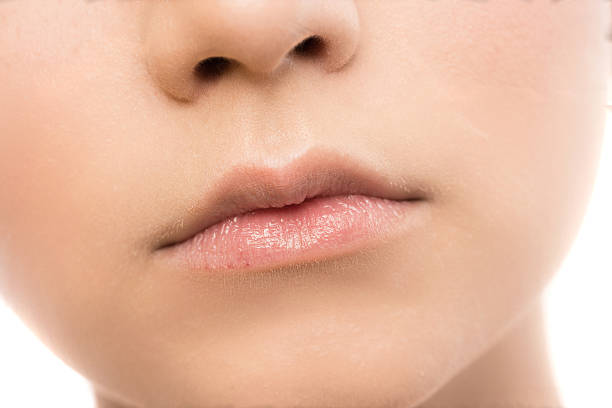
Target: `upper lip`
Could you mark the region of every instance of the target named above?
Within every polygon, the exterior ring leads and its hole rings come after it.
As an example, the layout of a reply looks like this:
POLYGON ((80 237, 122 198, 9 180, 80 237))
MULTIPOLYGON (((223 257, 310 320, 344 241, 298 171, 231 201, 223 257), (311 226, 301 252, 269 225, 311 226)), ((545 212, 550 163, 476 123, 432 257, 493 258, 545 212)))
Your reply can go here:
POLYGON ((246 164, 233 167, 221 177, 205 195, 196 199, 183 216, 173 222, 171 227, 167 228, 157 249, 172 246, 185 241, 211 226, 232 217, 258 209, 298 204, 310 198, 327 196, 357 194, 397 200, 407 200, 414 201, 427 199, 425 191, 418 183, 410 183, 405 178, 394 180, 353 157, 347 154, 330 150, 313 148, 281 168, 267 167, 246 164))

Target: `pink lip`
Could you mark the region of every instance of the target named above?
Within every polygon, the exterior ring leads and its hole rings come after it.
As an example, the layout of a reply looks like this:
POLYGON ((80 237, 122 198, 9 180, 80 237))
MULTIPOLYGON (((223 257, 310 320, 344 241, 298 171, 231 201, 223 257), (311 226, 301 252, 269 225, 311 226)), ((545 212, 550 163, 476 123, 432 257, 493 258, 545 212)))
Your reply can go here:
POLYGON ((360 195, 345 195, 343 196, 318 197, 299 204, 276 208, 269 208, 257 210, 225 220, 197 234, 191 239, 175 248, 176 254, 185 268, 196 270, 239 269, 261 267, 266 267, 315 258, 325 258, 335 254, 341 254, 388 235, 417 204, 417 201, 398 201, 360 195))
POLYGON ((181 268, 197 271, 237 269, 257 269, 325 258, 348 253, 390 237, 413 223, 426 200, 425 190, 414 180, 398 182, 348 155, 326 150, 313 149, 280 169, 248 165, 237 167, 228 172, 199 200, 186 204, 186 209, 181 211, 183 215, 173 220, 164 236, 165 242, 159 242, 156 252, 181 268))

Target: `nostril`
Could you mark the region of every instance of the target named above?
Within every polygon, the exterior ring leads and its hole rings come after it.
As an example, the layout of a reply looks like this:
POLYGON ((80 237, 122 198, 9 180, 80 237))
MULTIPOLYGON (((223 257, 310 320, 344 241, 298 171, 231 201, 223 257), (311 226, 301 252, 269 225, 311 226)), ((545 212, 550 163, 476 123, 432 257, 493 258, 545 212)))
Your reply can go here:
POLYGON ((196 75, 204 79, 213 79, 222 75, 228 69, 231 64, 231 60, 227 58, 223 57, 211 57, 200 61, 194 68, 194 71, 196 75))
MULTIPOLYGON (((229 69, 232 64, 232 60, 225 57, 216 56, 207 58, 200 61, 196 64, 193 70, 196 75, 200 78, 206 80, 216 79, 225 73, 229 69)), ((316 56, 322 53, 325 47, 325 41, 320 37, 316 35, 305 39, 294 47, 292 53, 303 56, 316 56)))
POLYGON ((295 54, 308 56, 306 55, 319 55, 323 50, 325 45, 323 39, 316 35, 307 38, 294 47, 293 51, 295 54))

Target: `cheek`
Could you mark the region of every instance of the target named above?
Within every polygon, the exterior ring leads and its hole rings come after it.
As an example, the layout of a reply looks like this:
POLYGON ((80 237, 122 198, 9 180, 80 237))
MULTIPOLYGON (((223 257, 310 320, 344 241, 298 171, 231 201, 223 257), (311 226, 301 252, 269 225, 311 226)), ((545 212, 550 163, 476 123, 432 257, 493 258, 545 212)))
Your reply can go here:
POLYGON ((581 1, 573 0, 554 2, 514 2, 486 3, 457 0, 433 6, 422 1, 412 15, 419 16, 417 32, 426 32, 426 36, 415 36, 415 30, 405 37, 418 56, 428 63, 426 69, 446 85, 467 90, 475 86, 523 88, 539 93, 579 90, 594 90, 601 87, 601 73, 605 60, 601 58, 608 53, 605 43, 607 25, 609 21, 609 6, 603 2, 586 6, 581 1), (585 72, 585 68, 598 71, 585 72))
POLYGON ((5 99, 6 92, 0 98, 0 105, 4 107, 1 120, 8 124, 0 141, 0 183, 2 187, 2 199, 0 203, 0 236, 7 238, 0 244, 0 289, 9 301, 19 305, 24 315, 41 316, 60 311, 65 304, 58 299, 74 299, 74 288, 88 276, 92 260, 101 260, 104 247, 88 248, 86 243, 97 242, 93 237, 100 234, 92 229, 90 219, 102 216, 96 198, 87 192, 86 185, 96 183, 95 179, 87 179, 84 170, 87 157, 83 136, 74 127, 74 119, 65 106, 66 100, 57 88, 38 88, 29 86, 5 99), (27 99, 22 93, 27 89, 27 99), (57 302, 47 303, 51 298, 57 302))
POLYGON ((601 4, 585 7, 580 1, 532 3, 510 2, 491 8, 481 7, 479 12, 458 14, 457 24, 443 24, 447 30, 452 26, 457 32, 446 45, 436 39, 428 51, 432 68, 439 83, 446 91, 439 101, 449 112, 448 120, 456 125, 448 134, 453 140, 447 140, 455 148, 446 161, 457 175, 457 197, 465 201, 456 208, 472 209, 484 223, 494 222, 515 233, 517 239, 529 244, 533 256, 538 257, 550 252, 550 260, 560 260, 575 233, 587 202, 597 166, 605 119, 607 62, 608 49, 605 34, 609 17, 609 5, 601 4))
POLYGON ((408 159, 420 161, 415 167, 431 169, 431 177, 442 190, 433 205, 432 228, 423 235, 421 258, 405 250, 397 261, 397 287, 423 281, 420 303, 431 314, 428 326, 447 325, 454 329, 435 339, 451 345, 450 337, 466 339, 456 355, 474 357, 515 314, 539 294, 560 263, 573 240, 588 201, 598 161, 605 120, 606 77, 609 51, 605 36, 609 15, 609 4, 602 2, 587 7, 580 1, 546 2, 497 2, 447 1, 443 2, 396 2, 372 14, 388 24, 378 26, 379 32, 365 23, 365 29, 380 41, 372 44, 370 61, 385 61, 366 72, 379 74, 375 85, 391 113, 384 112, 400 130, 389 160, 400 165, 408 159), (423 279, 414 279, 421 265, 423 279))
POLYGON ((610 11, 607 2, 596 2, 587 6, 581 1, 539 2, 482 2, 457 0, 441 2, 394 2, 383 8, 372 7, 373 19, 387 22, 373 27, 364 23, 365 38, 374 38, 368 61, 385 61, 366 71, 378 73, 375 86, 383 86, 384 105, 392 111, 384 114, 396 121, 399 135, 411 142, 395 139, 397 146, 392 153, 394 163, 422 158, 416 167, 433 169, 431 175, 447 194, 440 194, 438 204, 447 226, 457 226, 465 235, 480 239, 473 247, 485 247, 498 237, 517 243, 513 256, 532 256, 550 269, 570 243, 587 201, 597 164, 605 118, 604 110, 609 49, 606 39, 610 11))
POLYGON ((409 52, 415 63, 412 71, 422 84, 412 89, 421 96, 418 116, 423 117, 421 128, 424 134, 421 145, 429 147, 441 173, 447 177, 439 182, 448 186, 448 208, 459 214, 465 211, 484 223, 496 223, 534 242, 534 250, 539 242, 550 242, 558 259, 576 228, 590 191, 596 168, 604 125, 609 46, 606 42, 606 30, 609 23, 609 5, 602 2, 587 7, 580 1, 546 2, 470 2, 458 1, 430 4, 416 2, 412 16, 419 16, 416 27, 398 29, 397 38, 404 38, 401 47, 409 52))
MULTIPOLYGON (((480 296, 491 294, 490 305, 518 305, 538 292, 557 268, 575 236, 589 197, 597 167, 605 120, 606 86, 608 46, 605 38, 610 6, 602 2, 587 8, 579 1, 560 2, 505 2, 499 3, 457 2, 452 18, 440 18, 440 23, 433 25, 433 34, 419 50, 429 64, 431 88, 440 90, 430 108, 441 110, 435 141, 437 159, 451 193, 439 204, 447 209, 445 225, 456 227, 461 234, 455 238, 467 246, 456 252, 475 255, 465 265, 479 265, 479 259, 496 258, 497 266, 493 263, 472 277, 480 283, 480 296)), ((472 282, 461 289, 468 293, 478 286, 472 282)))
MULTIPOLYGON (((0 94, 0 229, 0 294, 18 310, 23 319, 48 339, 71 343, 79 332, 90 333, 97 322, 90 316, 97 311, 99 317, 113 310, 113 296, 121 296, 122 288, 116 280, 126 279, 126 259, 138 268, 143 262, 131 237, 142 236, 142 224, 134 225, 129 222, 140 209, 134 203, 136 176, 142 181, 142 162, 126 160, 136 149, 136 140, 125 135, 130 133, 122 124, 131 103, 115 93, 111 99, 109 89, 116 89, 117 78, 131 74, 125 67, 129 60, 117 58, 124 44, 117 40, 104 46, 104 39, 113 38, 113 11, 108 7, 108 16, 100 15, 98 20, 84 17, 93 7, 85 2, 62 2, 47 9, 34 2, 8 2, 0 7, 0 18, 8 22, 0 30, 0 48, 7 51, 0 56, 0 75, 4 80, 0 94)), ((64 350, 79 350, 76 344, 67 344, 64 350)))

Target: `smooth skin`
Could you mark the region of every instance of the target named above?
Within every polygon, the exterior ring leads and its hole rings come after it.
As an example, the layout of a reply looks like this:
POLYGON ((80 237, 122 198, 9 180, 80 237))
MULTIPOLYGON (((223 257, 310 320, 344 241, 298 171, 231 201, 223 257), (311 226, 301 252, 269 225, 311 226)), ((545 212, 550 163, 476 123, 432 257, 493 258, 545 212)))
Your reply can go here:
POLYGON ((593 185, 603 133, 610 48, 607 34, 612 20, 609 1, 333 0, 103 0, 0 0, 0 292, 4 299, 54 352, 93 383, 99 407, 449 407, 521 404, 530 406, 561 405, 547 359, 540 295, 566 255, 578 230, 593 185), (347 152, 396 180, 410 180, 428 187, 428 220, 401 239, 350 255, 250 274, 195 275, 174 268, 156 253, 156 245, 170 227, 231 168, 246 162, 279 167, 307 150, 319 148, 347 152), (213 70, 193 70, 201 60, 215 56, 228 58, 232 64, 212 64, 213 70), (293 47, 315 34, 323 40, 302 50, 293 47))

